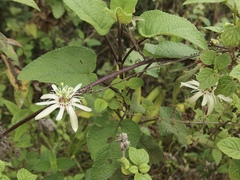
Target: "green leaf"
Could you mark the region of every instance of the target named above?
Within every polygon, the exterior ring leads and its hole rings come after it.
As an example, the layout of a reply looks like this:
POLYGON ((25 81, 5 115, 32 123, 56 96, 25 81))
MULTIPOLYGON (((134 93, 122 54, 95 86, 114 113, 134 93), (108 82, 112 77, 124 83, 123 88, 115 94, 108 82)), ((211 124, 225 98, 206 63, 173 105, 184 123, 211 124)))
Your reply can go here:
POLYGON ((10 101, 6 100, 3 101, 5 105, 11 114, 14 115, 20 110, 18 106, 14 103, 10 101))
POLYGON ((144 148, 146 150, 150 157, 150 163, 153 164, 157 164, 162 160, 163 154, 163 153, 158 144, 154 142, 154 139, 152 137, 145 134, 142 134, 140 141, 138 145, 139 148, 144 148))
POLYGON ((202 34, 198 31, 196 27, 187 20, 183 18, 174 15, 168 14, 158 10, 151 10, 153 11, 148 11, 143 13, 140 17, 144 19, 144 21, 138 21, 138 29, 140 34, 144 37, 150 38, 159 35, 164 35, 175 36, 180 37, 187 40, 203 49, 207 49, 207 43, 202 34))
MULTIPOLYGON (((101 150, 101 149, 105 148, 105 146, 109 145, 113 142, 115 137, 116 137, 117 131, 117 124, 112 122, 110 124, 101 126, 100 127, 95 125, 90 128, 88 133, 87 136, 87 145, 92 158, 94 160, 98 158, 97 155, 101 150)), ((120 151, 120 146, 119 149, 120 151)))
POLYGON ((103 99, 98 98, 94 101, 94 105, 95 109, 97 112, 101 112, 105 110, 108 106, 108 102, 107 102, 103 99))
POLYGON ((113 90, 109 89, 107 89, 104 93, 103 98, 107 100, 108 100, 112 99, 115 95, 115 92, 113 90))
POLYGON ((239 180, 240 178, 240 160, 234 160, 230 163, 229 170, 229 176, 231 180, 239 180))
POLYGON ((132 165, 132 167, 131 165, 129 169, 128 169, 131 173, 135 174, 138 173, 138 167, 136 165, 132 165))
POLYGON ((128 139, 130 142, 132 147, 136 147, 139 142, 141 136, 141 132, 138 124, 137 124, 133 121, 130 119, 126 119, 122 121, 120 125, 121 129, 121 132, 127 133, 128 137, 128 139))
POLYGON ((130 166, 130 163, 128 159, 126 157, 122 157, 119 159, 119 163, 120 161, 127 170, 130 166))
POLYGON ((2 172, 5 168, 5 162, 4 162, 0 160, 0 172, 2 172))
POLYGON ((113 20, 105 9, 108 6, 101 0, 64 0, 63 2, 79 16, 79 18, 87 22, 93 26, 100 35, 106 35, 109 31, 114 22, 113 20))
POLYGON ((222 159, 222 152, 218 149, 214 148, 212 151, 212 155, 216 165, 218 166, 220 162, 222 159))
POLYGON ((58 169, 65 170, 63 169, 68 169, 74 166, 75 164, 76 166, 76 163, 70 159, 65 157, 61 157, 63 158, 58 158, 57 161, 57 165, 58 169))
POLYGON ((212 50, 207 50, 203 51, 200 55, 200 58, 202 62, 206 65, 212 65, 214 62, 215 57, 216 59, 217 54, 212 50))
POLYGON ((217 33, 222 33, 224 30, 224 28, 219 26, 207 26, 209 27, 204 27, 204 28, 217 33))
POLYGON ((240 45, 240 26, 235 27, 235 26, 231 24, 227 24, 224 31, 221 35, 221 39, 223 44, 224 45, 228 47, 236 47, 240 45))
POLYGON ((114 20, 115 21, 117 22, 118 21, 121 23, 126 24, 130 23, 132 20, 132 13, 134 12, 136 4, 137 4, 137 0, 111 0, 110 3, 110 10, 107 9, 110 14, 114 20))
POLYGON ((3 51, 6 51, 8 47, 8 42, 6 37, 0 32, 0 49, 3 49, 3 51))
POLYGON ((138 166, 139 165, 144 163, 148 163, 149 161, 149 156, 147 152, 143 149, 137 149, 133 147, 130 147, 129 150, 129 157, 132 162, 136 165, 138 166))
POLYGON ((136 89, 141 87, 144 83, 142 79, 141 78, 137 78, 136 77, 129 79, 127 82, 127 86, 132 89, 136 89))
POLYGON ((200 84, 199 88, 203 89, 210 88, 212 86, 216 85, 216 82, 217 84, 219 78, 217 73, 211 69, 209 68, 205 68, 201 71, 200 72, 197 77, 197 81, 198 80, 200 84))
POLYGON ((177 137, 179 142, 184 145, 187 145, 186 138, 189 134, 188 130, 185 125, 184 123, 179 122, 175 122, 175 120, 181 120, 180 115, 176 110, 170 107, 160 107, 159 110, 159 116, 161 120, 159 121, 158 122, 158 127, 159 133, 161 136, 165 136, 169 134, 173 134, 177 137))
POLYGON ((238 65, 234 67, 232 71, 231 71, 229 75, 234 78, 238 79, 240 82, 240 64, 238 64, 238 65))
POLYGON ((17 174, 17 179, 20 180, 33 180, 37 179, 37 175, 35 175, 31 173, 27 170, 23 168, 19 170, 17 174))
POLYGON ((113 80, 111 84, 112 86, 113 87, 119 90, 121 90, 125 89, 126 83, 126 82, 120 79, 116 79, 114 80, 113 80))
POLYGON ((131 22, 132 18, 132 14, 129 14, 125 13, 123 9, 119 7, 117 9, 113 11, 108 9, 105 10, 108 11, 111 16, 112 17, 114 21, 119 22, 123 24, 127 24, 131 22))
POLYGON ((142 173, 146 173, 150 170, 150 166, 148 164, 144 163, 142 164, 140 164, 139 167, 139 171, 142 173))
POLYGON ((228 67, 228 66, 231 62, 232 61, 230 56, 227 54, 222 54, 218 56, 217 56, 214 61, 214 64, 216 68, 220 70, 228 67))
POLYGON ((184 5, 196 3, 218 3, 226 1, 224 0, 187 0, 182 4, 184 5))
POLYGON ((96 79, 96 75, 92 73, 96 66, 96 57, 95 53, 91 50, 87 48, 83 47, 69 46, 71 47, 65 47, 58 49, 52 51, 46 54, 41 56, 25 67, 21 72, 18 77, 18 79, 23 80, 37 80, 41 82, 52 83, 58 84, 63 83, 72 86, 74 86, 80 83, 84 85, 88 84, 92 81, 96 79))
POLYGON ((144 174, 140 173, 136 173, 134 177, 134 180, 152 180, 151 176, 150 175, 146 173, 144 174))
POLYGON ((98 158, 94 159, 94 163, 93 167, 89 170, 87 172, 87 176, 90 176, 90 178, 85 177, 87 178, 85 179, 93 179, 91 180, 100 179, 109 179, 109 177, 111 177, 116 170, 116 169, 120 168, 120 164, 118 160, 121 156, 122 155, 120 150, 119 145, 116 141, 113 141, 106 144, 100 148, 96 155, 96 157, 98 158))
POLYGON ((51 167, 49 160, 42 160, 42 159, 37 162, 39 163, 37 163, 33 166, 33 170, 40 172, 48 172, 51 167))
POLYGON ((50 4, 50 5, 52 9, 52 13, 54 17, 54 18, 58 19, 62 17, 65 11, 65 9, 62 1, 54 1, 54 2, 50 4))
POLYGON ((133 93, 132 96, 130 107, 131 112, 138 113, 142 113, 142 114, 146 112, 146 109, 142 106, 138 100, 138 95, 137 93, 133 93))
POLYGON ((221 76, 219 79, 217 87, 214 93, 217 95, 220 94, 222 94, 226 96, 229 96, 235 91, 236 85, 235 81, 229 76, 221 76))
POLYGON ((223 139, 217 143, 217 145, 221 151, 229 156, 234 159, 240 159, 240 138, 230 137, 223 139))
POLYGON ((149 56, 157 58, 181 58, 192 55, 193 54, 199 53, 200 52, 182 43, 169 41, 163 41, 165 42, 160 42, 160 43, 155 45, 155 44, 146 43, 144 46, 144 47, 143 51, 146 56, 149 56))
POLYGON ((113 10, 118 9, 116 8, 120 7, 122 8, 124 12, 129 13, 133 13, 134 11, 134 9, 138 1, 139 0, 111 0, 110 5, 110 9, 113 10))
POLYGON ((12 1, 20 3, 28 6, 32 7, 37 10, 40 11, 39 7, 37 5, 34 0, 12 0, 12 1))

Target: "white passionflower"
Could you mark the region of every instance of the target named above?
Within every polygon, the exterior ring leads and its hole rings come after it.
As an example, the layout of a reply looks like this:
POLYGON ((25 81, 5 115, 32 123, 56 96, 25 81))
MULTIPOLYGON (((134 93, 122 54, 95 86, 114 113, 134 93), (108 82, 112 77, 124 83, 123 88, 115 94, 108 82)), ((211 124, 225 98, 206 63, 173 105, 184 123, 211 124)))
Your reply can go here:
POLYGON ((190 92, 196 93, 193 96, 188 99, 189 104, 190 103, 193 103, 197 101, 200 97, 204 97, 203 98, 201 105, 204 106, 206 106, 206 104, 208 108, 207 115, 211 114, 214 108, 214 104, 216 103, 216 98, 218 98, 227 102, 232 102, 232 99, 221 94, 220 94, 216 96, 214 93, 214 92, 216 88, 214 85, 212 88, 208 89, 200 89, 199 86, 200 85, 198 81, 194 80, 190 80, 192 81, 185 82, 181 82, 181 86, 180 87, 184 86, 194 89, 190 92))
POLYGON ((78 119, 74 109, 74 107, 76 107, 88 112, 92 112, 91 108, 82 105, 81 99, 79 99, 79 95, 77 92, 81 87, 82 84, 79 84, 74 88, 70 86, 64 86, 62 82, 62 85, 60 88, 53 84, 52 86, 53 92, 54 93, 45 94, 41 96, 41 99, 43 99, 47 101, 35 103, 38 105, 49 105, 49 107, 48 107, 36 116, 35 119, 38 120, 48 115, 56 109, 58 108, 60 109, 56 118, 57 121, 61 120, 63 116, 65 108, 69 115, 72 128, 75 132, 76 132, 78 128, 78 119))

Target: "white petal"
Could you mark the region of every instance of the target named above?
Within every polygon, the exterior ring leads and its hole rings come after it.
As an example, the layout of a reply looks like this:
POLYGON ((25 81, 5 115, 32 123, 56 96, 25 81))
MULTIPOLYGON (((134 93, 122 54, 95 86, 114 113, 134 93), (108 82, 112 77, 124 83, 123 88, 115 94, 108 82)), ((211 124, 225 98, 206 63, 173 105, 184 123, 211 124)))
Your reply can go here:
POLYGON ((85 111, 90 112, 92 111, 92 109, 86 106, 75 103, 72 103, 72 105, 77 107, 85 111))
POLYGON ((189 103, 193 103, 197 101, 199 98, 200 97, 203 95, 203 92, 199 91, 201 92, 198 92, 187 100, 189 103))
POLYGON ((48 115, 53 111, 59 107, 59 105, 55 104, 53 105, 52 105, 48 107, 36 116, 35 115, 35 120, 38 120, 48 115))
POLYGON ((65 108, 62 106, 61 106, 58 114, 56 118, 57 121, 61 120, 63 116, 65 108))
POLYGON ((71 97, 71 102, 79 102, 80 103, 81 102, 79 98, 77 98, 73 97, 72 99, 71 97))
POLYGON ((194 80, 186 82, 181 82, 181 86, 179 87, 185 86, 196 90, 196 88, 197 90, 199 86, 199 82, 194 80))
POLYGON ((55 99, 54 101, 47 101, 35 103, 37 105, 47 105, 56 104, 56 103, 55 99))
POLYGON ((42 95, 40 99, 58 99, 59 97, 57 95, 53 94, 45 94, 43 95, 42 95))
POLYGON ((215 96, 213 95, 209 95, 207 96, 208 98, 208 110, 207 115, 211 114, 214 108, 215 100, 215 96))
POLYGON ((203 106, 207 105, 208 101, 208 94, 204 94, 203 97, 203 99, 201 105, 203 106))
POLYGON ((68 111, 70 118, 71 125, 73 130, 76 132, 78 128, 78 119, 76 114, 73 108, 71 107, 73 106, 68 106, 67 109, 68 107, 68 111))
POLYGON ((59 88, 54 84, 52 84, 52 88, 56 93, 56 90, 59 88))
POLYGON ((82 84, 83 83, 78 84, 74 89, 74 93, 75 93, 81 88, 82 84))
POLYGON ((223 100, 227 102, 232 102, 233 100, 232 99, 221 94, 219 94, 218 97, 223 100))

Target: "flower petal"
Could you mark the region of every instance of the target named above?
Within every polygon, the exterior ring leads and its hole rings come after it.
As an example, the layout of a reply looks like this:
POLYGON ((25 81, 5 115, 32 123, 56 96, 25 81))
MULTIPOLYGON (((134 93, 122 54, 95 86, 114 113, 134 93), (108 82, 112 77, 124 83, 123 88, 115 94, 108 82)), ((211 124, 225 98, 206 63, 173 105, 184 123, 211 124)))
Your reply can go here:
POLYGON ((59 89, 58 88, 55 84, 52 84, 52 88, 55 92, 59 89))
POLYGON ((87 112, 91 112, 92 110, 92 109, 86 106, 75 103, 72 103, 72 105, 77 107, 87 112))
POLYGON ((71 123, 72 129, 76 132, 78 128, 78 119, 76 114, 73 108, 71 107, 73 106, 67 106, 67 111, 70 117, 70 121, 71 123))
POLYGON ((185 86, 196 90, 200 88, 198 88, 199 86, 199 82, 195 80, 191 80, 193 81, 181 82, 181 86, 179 87, 185 86))
POLYGON ((73 91, 74 91, 75 94, 81 87, 82 85, 82 83, 79 84, 75 87, 73 91))
POLYGON ((35 103, 37 105, 49 105, 58 103, 54 100, 55 101, 47 101, 35 103))
POLYGON ((53 94, 45 94, 43 95, 42 95, 40 99, 58 99, 59 97, 57 95, 53 94))
POLYGON ((211 114, 214 108, 215 100, 215 96, 213 95, 209 95, 207 96, 208 100, 208 108, 207 115, 211 114))
POLYGON ((233 100, 232 99, 221 94, 220 94, 218 95, 217 95, 220 99, 225 101, 228 102, 232 102, 233 100))
POLYGON ((61 106, 58 114, 56 118, 57 121, 61 120, 63 116, 65 108, 62 106, 61 106))
POLYGON ((199 92, 198 92, 191 97, 187 100, 189 103, 193 103, 197 101, 203 94, 203 92, 201 91, 199 92))
POLYGON ((35 115, 35 120, 38 120, 48 115, 53 111, 59 107, 59 105, 55 104, 52 105, 48 107, 36 116, 35 115))

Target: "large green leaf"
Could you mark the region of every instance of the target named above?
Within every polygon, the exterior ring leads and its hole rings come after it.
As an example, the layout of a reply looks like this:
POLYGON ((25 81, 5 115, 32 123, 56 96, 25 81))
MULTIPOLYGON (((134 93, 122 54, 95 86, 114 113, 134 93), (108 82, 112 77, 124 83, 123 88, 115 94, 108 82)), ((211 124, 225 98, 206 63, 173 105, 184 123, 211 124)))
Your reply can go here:
POLYGON ((91 127, 88 133, 87 138, 87 142, 88 148, 91 154, 92 160, 93 158, 94 163, 92 168, 88 170, 86 179, 107 179, 112 176, 112 175, 117 168, 120 167, 120 162, 119 164, 118 160, 121 156, 121 151, 119 145, 114 139, 116 137, 117 131, 117 123, 112 122, 106 125, 100 126, 95 125, 91 127))
POLYGON ((15 2, 21 3, 34 8, 38 10, 39 11, 40 11, 39 7, 37 5, 34 0, 11 0, 15 2))
POLYGON ((217 143, 217 145, 221 151, 234 159, 240 159, 240 138, 230 137, 223 139, 217 143))
POLYGON ((21 72, 18 77, 21 80, 36 80, 41 82, 52 83, 58 84, 62 82, 68 85, 73 86, 80 83, 84 85, 88 84, 92 81, 96 79, 96 75, 92 73, 95 68, 96 64, 96 56, 94 52, 88 48, 71 46, 72 47, 66 47, 54 50, 38 58, 31 63, 26 66, 21 72))
POLYGON ((187 0, 182 4, 184 5, 196 3, 218 3, 226 1, 227 0, 187 0))
POLYGON ((239 180, 240 178, 240 160, 234 160, 230 163, 229 170, 229 176, 231 180, 239 180))
POLYGON ((100 35, 104 35, 108 33, 109 29, 110 29, 114 22, 109 13, 104 9, 108 7, 107 6, 102 0, 64 0, 64 3, 76 13, 79 17, 81 19, 87 22, 93 26, 100 35))
POLYGON ((193 54, 198 53, 200 52, 182 43, 167 41, 163 42, 158 43, 160 44, 153 44, 147 43, 145 44, 143 52, 147 55, 150 56, 157 58, 181 58, 192 55, 193 54))
POLYGON ((153 11, 148 11, 143 13, 140 17, 144 19, 144 21, 138 21, 138 29, 140 34, 144 37, 150 38, 159 35, 164 35, 175 36, 180 37, 189 41, 194 44, 203 49, 207 49, 207 43, 202 34, 198 31, 196 27, 187 20, 186 19, 157 10, 151 10, 153 11))

